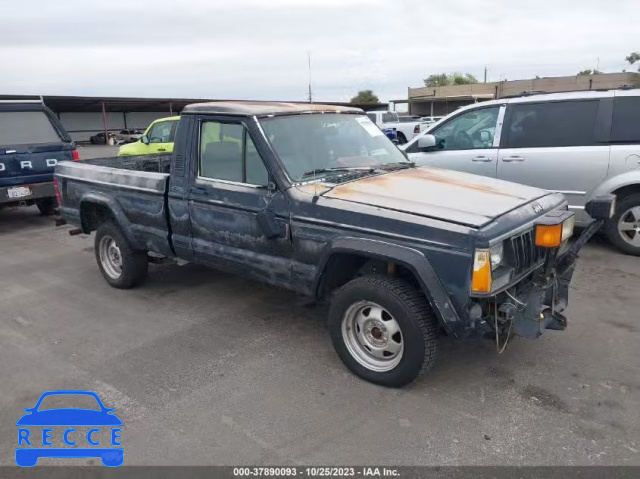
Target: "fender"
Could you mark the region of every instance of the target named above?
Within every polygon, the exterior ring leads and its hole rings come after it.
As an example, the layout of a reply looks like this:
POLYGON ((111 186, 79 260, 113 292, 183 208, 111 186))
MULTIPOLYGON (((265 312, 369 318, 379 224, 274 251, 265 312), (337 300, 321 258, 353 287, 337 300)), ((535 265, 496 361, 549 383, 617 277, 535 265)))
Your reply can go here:
POLYGON ((134 237, 130 222, 124 213, 121 207, 115 199, 111 196, 96 192, 91 192, 82 196, 79 204, 80 218, 83 232, 88 234, 89 232, 85 226, 85 222, 82 216, 82 207, 86 204, 97 204, 106 207, 110 212, 116 223, 131 245, 136 249, 144 250, 144 245, 142 244, 134 237))
POLYGON ((442 325, 455 337, 463 337, 465 328, 446 291, 440 281, 431 264, 424 254, 415 249, 381 241, 361 238, 343 237, 332 240, 327 251, 322 258, 319 267, 320 273, 316 279, 314 290, 317 297, 327 264, 332 255, 336 253, 352 253, 360 256, 365 255, 372 258, 392 261, 405 267, 413 273, 418 280, 424 293, 442 325))

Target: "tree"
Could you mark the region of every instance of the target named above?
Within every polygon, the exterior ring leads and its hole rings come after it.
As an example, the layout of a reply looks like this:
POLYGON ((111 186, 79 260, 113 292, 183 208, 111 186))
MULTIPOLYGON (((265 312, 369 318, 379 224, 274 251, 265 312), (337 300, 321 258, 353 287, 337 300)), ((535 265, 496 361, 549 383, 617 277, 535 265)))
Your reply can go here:
MULTIPOLYGON (((633 52, 625 58, 626 62, 631 66, 640 61, 640 53, 638 52, 633 52)), ((638 71, 640 71, 640 67, 639 66, 638 71)))
POLYGON ((577 73, 578 76, 584 76, 600 74, 602 73, 601 71, 594 69, 586 69, 577 73))
POLYGON ((425 86, 430 87, 436 87, 447 86, 451 84, 449 76, 445 73, 441 74, 433 74, 426 78, 424 81, 425 86))
POLYGON ((351 104, 375 104, 379 103, 379 98, 374 94, 372 90, 363 90, 359 91, 357 95, 351 99, 351 104))
POLYGON ((447 74, 448 73, 437 74, 433 74, 423 80, 426 87, 438 87, 454 85, 474 84, 478 83, 477 77, 469 73, 462 74, 458 72, 447 74))

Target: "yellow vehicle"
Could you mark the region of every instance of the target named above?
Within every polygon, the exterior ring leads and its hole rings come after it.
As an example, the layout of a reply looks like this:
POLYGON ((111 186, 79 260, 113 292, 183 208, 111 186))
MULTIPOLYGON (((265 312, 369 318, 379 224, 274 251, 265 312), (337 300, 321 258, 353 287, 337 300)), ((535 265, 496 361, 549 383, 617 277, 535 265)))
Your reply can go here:
POLYGON ((173 153, 175 133, 180 116, 161 118, 152 122, 138 141, 121 146, 117 156, 142 155, 169 153, 173 153))

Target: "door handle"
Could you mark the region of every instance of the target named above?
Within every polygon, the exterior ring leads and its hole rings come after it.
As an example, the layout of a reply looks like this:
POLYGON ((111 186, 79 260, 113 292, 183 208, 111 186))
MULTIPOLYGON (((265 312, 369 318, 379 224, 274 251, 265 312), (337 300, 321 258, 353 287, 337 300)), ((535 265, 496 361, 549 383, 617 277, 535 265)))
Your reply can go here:
POLYGON ((525 158, 517 156, 512 156, 508 157, 503 157, 502 160, 504 162, 521 162, 525 161, 525 158))
POLYGON ((166 149, 162 148, 158 148, 157 151, 166 151, 166 149))
POLYGON ((191 193, 195 195, 200 195, 198 196, 206 195, 207 193, 206 189, 202 187, 198 187, 194 186, 192 187, 191 188, 191 193))
POLYGON ((472 158, 473 163, 474 162, 490 162, 494 160, 490 157, 482 156, 479 156, 472 158))

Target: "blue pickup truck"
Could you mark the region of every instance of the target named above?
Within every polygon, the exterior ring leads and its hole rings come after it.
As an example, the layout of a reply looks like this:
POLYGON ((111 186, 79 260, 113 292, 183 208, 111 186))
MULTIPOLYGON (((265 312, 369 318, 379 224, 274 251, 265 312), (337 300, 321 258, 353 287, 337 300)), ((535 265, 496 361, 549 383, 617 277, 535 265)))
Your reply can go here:
POLYGON ((173 155, 110 158, 58 164, 55 175, 62 193, 61 216, 76 227, 71 233, 95 233, 95 253, 98 266, 107 283, 119 289, 139 285, 146 275, 150 252, 228 270, 330 303, 328 326, 336 352, 350 370, 367 380, 387 386, 403 386, 434 364, 440 331, 457 338, 491 337, 501 351, 513 335, 537 339, 545 329, 563 330, 570 283, 580 247, 611 216, 615 198, 600 198, 587 204, 587 212, 597 219, 573 244, 569 243, 575 219, 562 194, 489 178, 437 168, 417 168, 361 110, 327 105, 248 102, 218 102, 186 106, 180 116, 173 155))
POLYGON ((74 143, 54 113, 39 101, 11 101, 0 101, 0 206, 28 206, 36 204, 42 214, 49 215, 53 214, 56 208, 56 197, 53 179, 54 168, 58 162, 68 160, 78 160, 79 156, 74 143))

